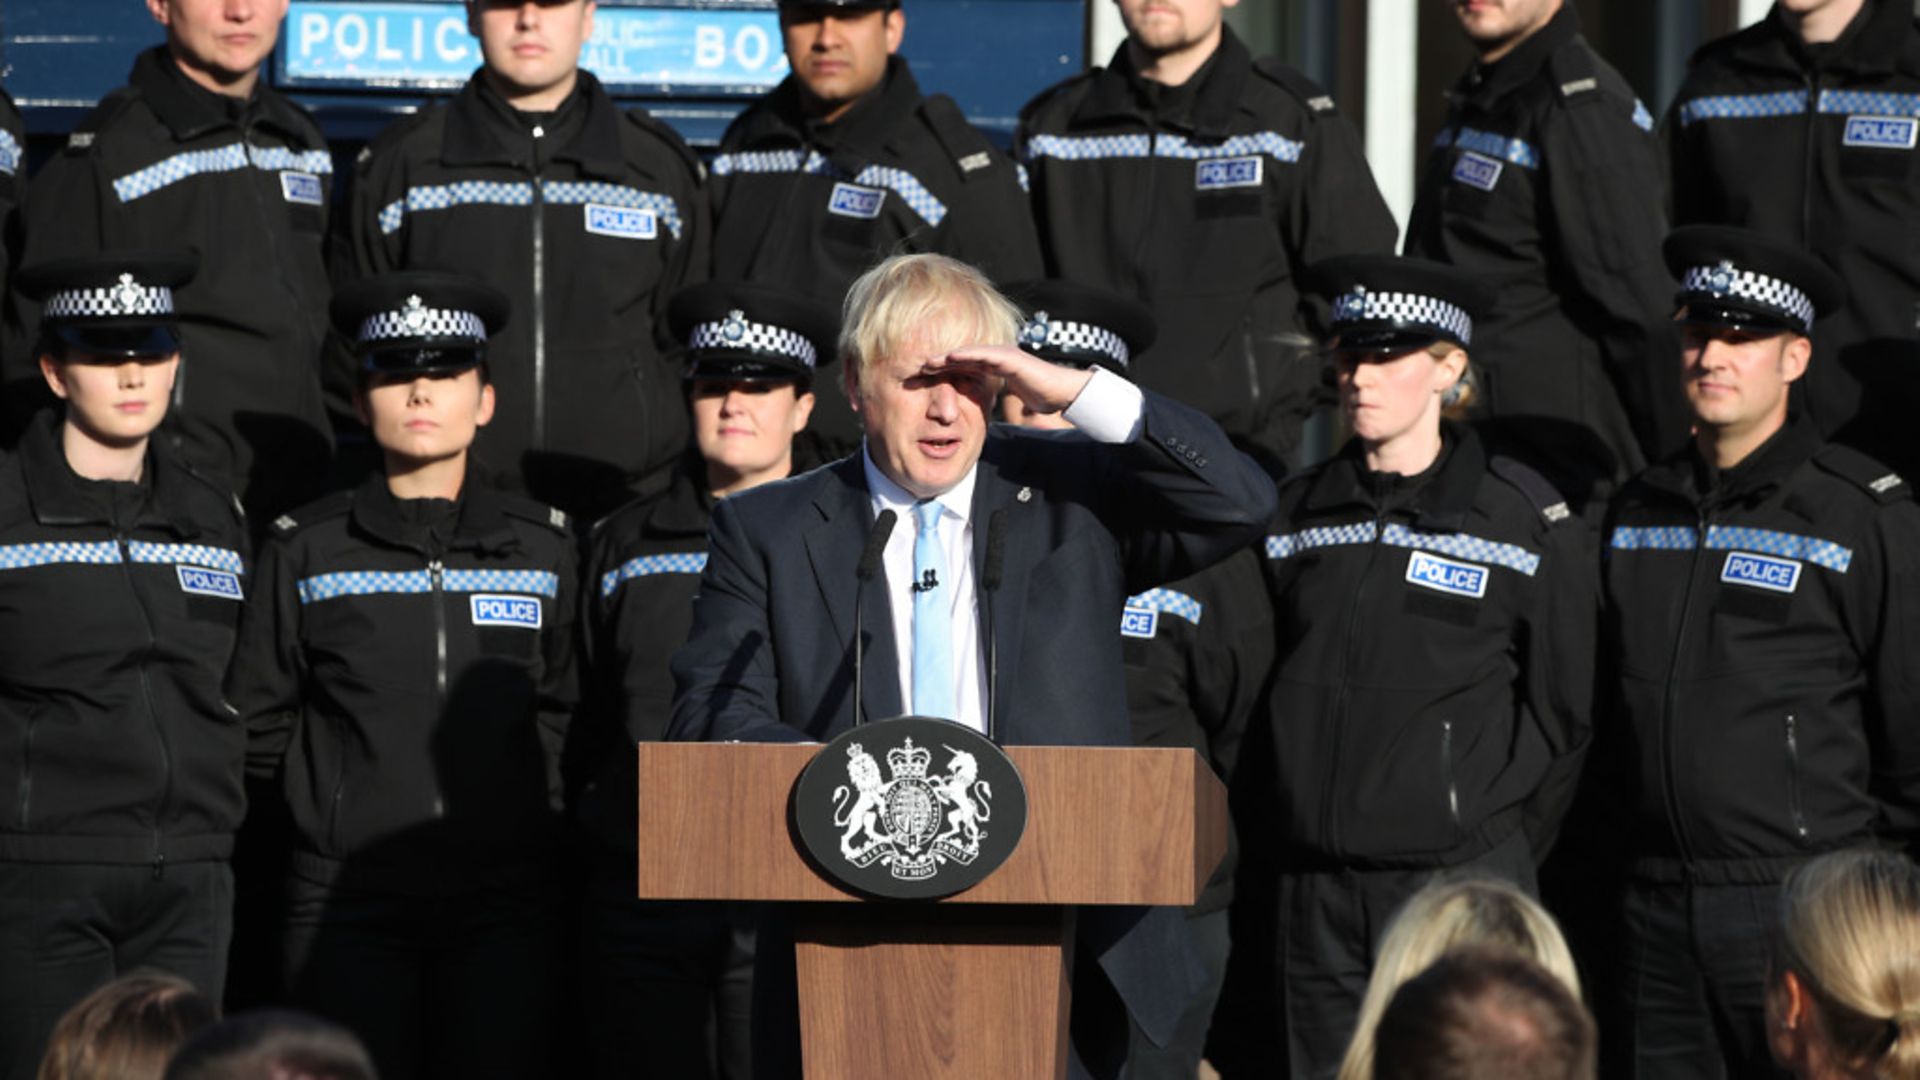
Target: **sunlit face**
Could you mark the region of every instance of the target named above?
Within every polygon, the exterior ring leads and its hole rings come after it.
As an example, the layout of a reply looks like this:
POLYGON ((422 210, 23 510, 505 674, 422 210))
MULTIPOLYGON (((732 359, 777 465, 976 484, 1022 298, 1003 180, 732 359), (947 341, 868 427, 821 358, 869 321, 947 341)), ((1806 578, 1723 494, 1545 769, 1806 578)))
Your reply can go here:
POLYGON ((1481 53, 1509 48, 1546 24, 1560 8, 1562 0, 1449 0, 1467 36, 1481 53))
POLYGON ((1225 9, 1236 6, 1240 0, 1114 0, 1132 40, 1151 55, 1175 52, 1206 42, 1219 33, 1225 9))
POLYGON ((715 487, 731 492, 785 476, 791 471, 793 437, 804 429, 815 401, 812 392, 800 393, 792 381, 762 381, 696 377, 688 386, 695 441, 715 487))
POLYGON ((456 372, 432 374, 374 374, 356 399, 359 415, 391 463, 416 466, 449 460, 461 455, 472 445, 478 429, 491 421, 494 409, 494 389, 485 383, 476 367, 456 372))
POLYGON ((1341 405, 1353 433, 1369 446, 1382 446, 1409 434, 1439 430, 1444 392, 1460 379, 1466 365, 1465 353, 1456 349, 1437 359, 1423 346, 1402 353, 1385 355, 1357 352, 1336 352, 1337 383, 1341 405))
POLYGON ((904 34, 905 16, 901 10, 849 10, 827 4, 813 5, 782 5, 780 17, 786 53, 793 72, 814 110, 830 119, 838 116, 863 96, 878 88, 885 76, 888 58, 899 49, 904 34))
POLYGON ((128 448, 147 438, 165 416, 180 360, 177 353, 165 357, 131 359, 101 356, 70 350, 62 360, 43 355, 39 360, 41 372, 52 392, 66 403, 66 422, 100 445, 128 448))
POLYGON ((468 9, 470 31, 479 39, 487 70, 501 82, 509 99, 555 93, 564 98, 575 82, 581 49, 592 34, 595 4, 587 0, 522 0, 472 0, 468 9))
POLYGON ((1685 392, 1698 424, 1730 433, 1778 427, 1786 418, 1790 384, 1804 374, 1812 348, 1808 338, 1783 331, 1760 334, 1716 327, 1687 325, 1682 327, 1682 366, 1685 392))
POLYGON ((993 402, 999 390, 998 380, 973 371, 955 370, 929 374, 923 370, 928 355, 924 350, 910 345, 891 357, 873 359, 858 386, 848 388, 856 410, 861 414, 868 450, 880 471, 918 498, 932 498, 958 485, 978 459, 983 447, 993 402))
POLYGON ((260 67, 275 46, 281 21, 288 10, 289 0, 145 0, 151 16, 166 28, 169 51, 190 77, 213 90, 243 95, 250 93, 260 67))

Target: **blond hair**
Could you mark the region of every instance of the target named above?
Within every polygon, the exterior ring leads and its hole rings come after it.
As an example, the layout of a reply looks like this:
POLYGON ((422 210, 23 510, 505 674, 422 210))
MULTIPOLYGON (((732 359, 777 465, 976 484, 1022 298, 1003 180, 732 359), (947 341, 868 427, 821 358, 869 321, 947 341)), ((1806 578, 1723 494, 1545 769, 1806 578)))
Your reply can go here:
POLYGON ((1459 378, 1442 396, 1442 416, 1452 420, 1464 420, 1469 410, 1478 402, 1480 381, 1478 371, 1464 347, 1448 340, 1438 340, 1429 345, 1426 351, 1436 362, 1443 361, 1457 350, 1465 358, 1459 378))
POLYGON ((1435 880, 1410 897, 1395 915, 1382 940, 1354 1032, 1338 1074, 1338 1080, 1372 1080, 1376 1031, 1382 1015, 1397 990, 1452 950, 1473 945, 1500 947, 1532 960, 1564 984, 1577 1002, 1580 998, 1579 982, 1572 955, 1554 919, 1540 904, 1509 882, 1490 877, 1435 880))
POLYGON ((1805 986, 1814 1007, 1819 1010, 1830 1047, 1840 1061, 1888 1080, 1920 1080, 1920 866, 1903 854, 1862 849, 1828 853, 1797 868, 1785 880, 1781 898, 1781 924, 1773 963, 1776 979, 1791 970, 1805 986))
POLYGON ((67 1011, 55 1025, 37 1073, 37 1080, 161 1080, 174 1051, 195 1033, 218 1020, 218 1007, 185 979, 157 971, 135 971, 102 985, 67 1011))
POLYGON ((844 302, 838 349, 845 370, 842 377, 851 397, 864 387, 869 367, 913 349, 927 355, 938 355, 966 345, 986 344, 1009 345, 1015 342, 1021 320, 1018 309, 1000 294, 979 270, 963 262, 938 254, 909 254, 890 257, 862 274, 851 286, 844 302))

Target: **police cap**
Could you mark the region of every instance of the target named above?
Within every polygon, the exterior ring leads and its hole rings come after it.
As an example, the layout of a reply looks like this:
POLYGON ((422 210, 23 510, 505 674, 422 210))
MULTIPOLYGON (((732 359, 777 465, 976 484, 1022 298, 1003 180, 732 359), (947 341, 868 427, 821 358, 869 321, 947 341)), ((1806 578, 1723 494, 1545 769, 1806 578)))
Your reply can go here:
POLYGON ((1815 320, 1836 311, 1844 302, 1844 291, 1838 278, 1813 256, 1782 241, 1754 231, 1730 226, 1696 225, 1674 229, 1662 247, 1668 267, 1681 286, 1675 301, 1680 322, 1767 333, 1786 332, 1810 336, 1815 320))
POLYGON ((1416 258, 1387 255, 1347 255, 1324 260, 1309 268, 1309 277, 1331 301, 1331 345, 1335 351, 1394 354, 1445 341, 1469 348, 1475 321, 1484 317, 1495 301, 1493 291, 1480 280, 1454 267, 1416 258))
POLYGON ((1017 340, 1022 349, 1054 363, 1080 368, 1097 365, 1128 378, 1131 361, 1154 342, 1158 328, 1143 304, 1121 295, 1067 281, 1050 279, 1015 283, 1004 290, 1026 315, 1017 340))
POLYGON ((363 371, 388 374, 445 374, 477 366, 485 360, 487 340, 507 323, 510 300, 496 288, 465 276, 439 272, 411 271, 382 274, 356 282, 336 292, 329 311, 336 330, 353 344, 363 371))
POLYGON ((42 332, 81 352, 111 357, 166 357, 179 351, 173 291, 192 278, 197 268, 197 257, 190 252, 118 251, 48 260, 23 269, 17 283, 23 294, 40 302, 42 332))
POLYGON ((715 281, 693 286, 676 293, 668 307, 670 330, 685 346, 685 377, 757 381, 811 379, 818 367, 833 362, 837 320, 830 312, 805 297, 760 285, 715 281))

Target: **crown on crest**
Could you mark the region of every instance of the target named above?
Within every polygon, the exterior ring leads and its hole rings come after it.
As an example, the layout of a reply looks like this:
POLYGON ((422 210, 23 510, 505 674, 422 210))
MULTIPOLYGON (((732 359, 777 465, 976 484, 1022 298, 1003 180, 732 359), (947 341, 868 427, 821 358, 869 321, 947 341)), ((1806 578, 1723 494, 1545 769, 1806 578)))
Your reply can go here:
POLYGON ((887 756, 888 765, 894 779, 923 779, 929 766, 931 755, 930 751, 924 748, 915 748, 910 737, 901 746, 888 751, 887 756))

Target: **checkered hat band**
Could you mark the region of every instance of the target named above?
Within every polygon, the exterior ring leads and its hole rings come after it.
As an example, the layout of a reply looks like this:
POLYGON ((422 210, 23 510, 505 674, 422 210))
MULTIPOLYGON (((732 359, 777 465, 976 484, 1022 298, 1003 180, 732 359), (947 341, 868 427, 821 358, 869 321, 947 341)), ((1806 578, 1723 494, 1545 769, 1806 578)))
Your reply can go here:
POLYGON ((1426 327, 1455 338, 1463 345, 1471 345, 1472 319, 1464 309, 1440 299, 1411 293, 1381 292, 1356 290, 1337 298, 1333 310, 1333 323, 1336 330, 1351 324, 1381 322, 1426 327))
POLYGON ((1109 357, 1121 368, 1126 368, 1130 361, 1130 352, 1122 337, 1105 328, 1087 323, 1050 319, 1046 322, 1047 338, 1036 347, 1051 349, 1097 353, 1109 357))
POLYGON ((743 351, 792 359, 811 369, 817 366, 817 352, 811 341, 803 335, 781 327, 745 320, 722 320, 697 324, 689 336, 689 348, 695 350, 705 349, 743 351), (738 337, 728 338, 727 333, 731 326, 741 331, 738 337))
POLYGON ((171 316, 174 312, 172 291, 169 287, 119 284, 102 288, 70 290, 53 293, 44 303, 43 317, 50 319, 118 318, 132 316, 171 316))
POLYGON ((418 308, 381 312, 364 320, 359 330, 359 341, 364 344, 401 339, 461 339, 483 344, 487 338, 484 321, 474 312, 428 308, 418 308))
POLYGON ((1728 296, 1755 304, 1793 319, 1806 331, 1811 332, 1816 311, 1810 297, 1786 281, 1752 271, 1735 269, 1729 274, 1726 268, 1717 266, 1698 266, 1687 269, 1682 279, 1682 292, 1716 298, 1728 296))

